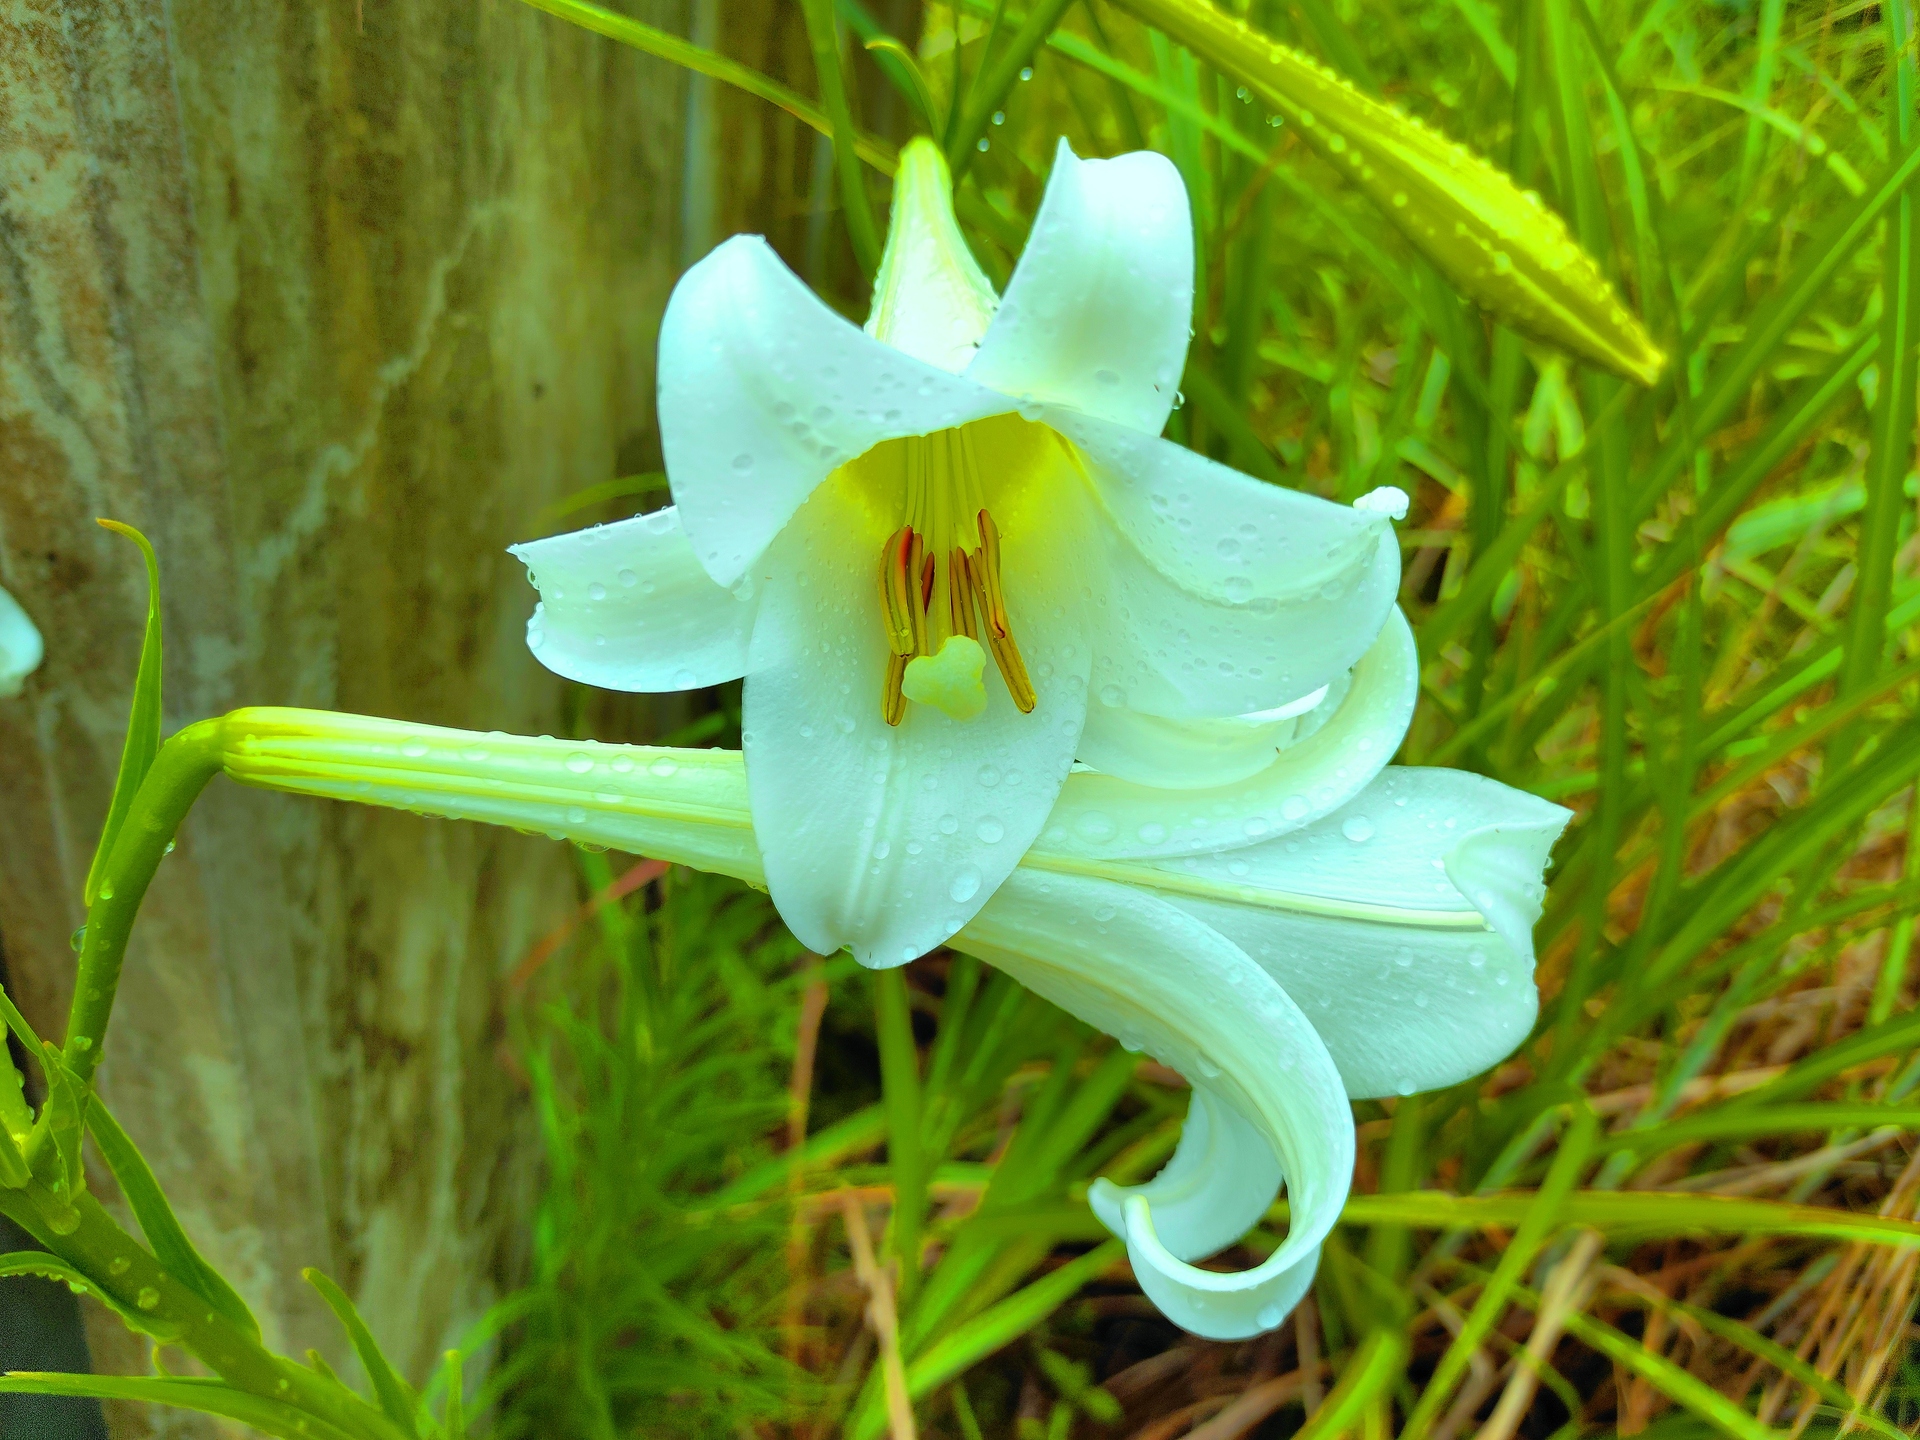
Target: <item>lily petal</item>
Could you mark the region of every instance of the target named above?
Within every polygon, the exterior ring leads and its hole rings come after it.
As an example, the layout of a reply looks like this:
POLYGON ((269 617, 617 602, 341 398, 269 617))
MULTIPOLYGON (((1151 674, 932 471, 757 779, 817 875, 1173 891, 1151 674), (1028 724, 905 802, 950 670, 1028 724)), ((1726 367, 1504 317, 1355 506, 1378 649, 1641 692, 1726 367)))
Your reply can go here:
POLYGON ((1154 437, 1160 433, 1175 402, 1188 344, 1194 292, 1193 232, 1187 192, 1175 165, 1158 153, 1140 151, 1109 160, 1081 161, 1062 140, 1024 252, 967 376, 1004 393, 1072 408, 1154 437))
POLYGON ((999 300, 969 249, 953 212, 951 174, 939 145, 919 136, 902 147, 894 179, 890 223, 866 331, 880 340, 943 370, 960 374, 973 359, 999 300))
POLYGON ((794 934, 822 954, 848 946, 862 963, 885 968, 923 954, 964 926, 1017 864, 1041 828, 1072 762, 1084 718, 1089 651, 1069 599, 1081 588, 1069 545, 1055 554, 1059 537, 1012 529, 1005 540, 1007 568, 1029 578, 1006 598, 1039 702, 1031 715, 1018 712, 996 668, 987 667, 985 712, 959 721, 925 705, 912 705, 898 727, 885 724, 881 704, 885 630, 872 566, 891 521, 871 510, 854 481, 838 476, 818 491, 765 558, 761 604, 744 698, 743 737, 753 814, 773 898, 794 934))
POLYGON ((929 432, 1016 408, 1014 401, 880 342, 828 308, 784 265, 760 236, 738 236, 723 243, 686 273, 673 292, 662 322, 658 353, 659 413, 666 468, 683 524, 704 569, 722 586, 735 585, 830 471, 886 439, 929 432))
POLYGON ((1457 1083, 1504 1059, 1529 1033, 1537 1010, 1531 933, 1545 895, 1541 871, 1571 812, 1484 777, 1448 769, 1390 767, 1346 806, 1280 841, 1155 865, 1170 901, 1237 943, 1298 1002, 1322 1036, 1348 1089, 1355 1098, 1412 1093, 1457 1083))
POLYGON ((1050 408, 1042 418, 1077 446, 1108 524, 1099 528, 1105 572, 1094 596, 1103 631, 1096 635, 1095 688, 1106 703, 1176 718, 1242 714, 1280 706, 1311 693, 1354 663, 1376 638, 1400 586, 1399 548, 1388 514, 1379 508, 1341 505, 1249 478, 1170 442, 1140 436, 1108 423, 1050 408))
POLYGON ((739 751, 671 749, 465 731, 334 712, 261 706, 229 713, 222 721, 223 766, 231 778, 250 785, 541 832, 583 844, 605 846, 727 875, 764 888, 764 873, 753 833, 739 751))
MULTIPOLYGON (((1299 727, 1308 732, 1279 753, 1267 766, 1246 780, 1199 789, 1156 788, 1108 774, 1078 771, 1066 783, 1033 860, 1045 866, 1097 859, 1198 854, 1249 844, 1297 830, 1343 805, 1364 789, 1398 749, 1412 715, 1419 684, 1417 649, 1404 616, 1396 608, 1352 673, 1343 696, 1330 687, 1331 713, 1309 712, 1299 727)), ((1088 733, 1104 722, 1097 699, 1089 708, 1088 733)), ((1109 744, 1101 753, 1111 762, 1118 752, 1109 744)))
MULTIPOLYGON (((1103 1218, 1116 1213, 1141 1287, 1174 1322, 1210 1338, 1238 1338, 1278 1326, 1310 1282, 1320 1242, 1335 1223, 1350 1182, 1354 1153, 1353 1125, 1339 1077, 1314 1029, 1283 989, 1219 933, 1157 897, 1126 886, 1072 877, 1038 875, 1023 869, 1008 881, 955 942, 1081 1018, 1156 1056, 1209 1089, 1207 1124, 1218 1121, 1217 1100, 1263 1141, 1287 1179, 1291 1205, 1290 1231, 1281 1246, 1258 1267, 1238 1274, 1202 1271, 1187 1263, 1160 1237, 1153 1209, 1156 1182, 1130 1190, 1096 1183, 1103 1218)), ((1172 1202, 1168 1232, 1180 1251, 1192 1252, 1247 1214, 1252 1180, 1273 1175, 1235 1162, 1208 1172, 1211 1183, 1196 1195, 1190 1171, 1175 1172, 1161 1192, 1172 1202)), ((1216 1152, 1210 1136, 1200 1151, 1226 1158, 1234 1144, 1216 1152)))
POLYGON ((568 679, 608 689, 639 692, 673 691, 715 684, 744 675, 757 604, 716 584, 701 566, 681 526, 676 506, 645 515, 509 547, 528 568, 529 578, 543 597, 528 624, 528 644, 543 665, 568 679))
POLYGON ((41 664, 44 657, 44 643, 38 628, 10 593, 0 587, 0 699, 20 694, 26 678, 41 664))
POLYGON ((1144 1198, 1150 1205, 1154 1234, 1172 1257, 1189 1262, 1214 1254, 1244 1236, 1270 1208, 1284 1178, 1278 1161, 1265 1137, 1206 1084, 1194 1084, 1180 1139, 1174 1155, 1152 1180, 1137 1187, 1122 1187, 1100 1179, 1090 1188, 1089 1201, 1096 1214, 1115 1234, 1126 1234, 1125 1204, 1130 1195, 1144 1198))
POLYGON ((1335 681, 1301 700, 1274 710, 1216 720, 1172 720, 1098 702, 1089 706, 1087 728, 1078 754, 1081 761, 1099 772, 1158 789, 1192 789, 1229 784, 1252 776, 1272 765, 1275 755, 1336 712, 1350 685, 1349 676, 1337 676, 1335 681))

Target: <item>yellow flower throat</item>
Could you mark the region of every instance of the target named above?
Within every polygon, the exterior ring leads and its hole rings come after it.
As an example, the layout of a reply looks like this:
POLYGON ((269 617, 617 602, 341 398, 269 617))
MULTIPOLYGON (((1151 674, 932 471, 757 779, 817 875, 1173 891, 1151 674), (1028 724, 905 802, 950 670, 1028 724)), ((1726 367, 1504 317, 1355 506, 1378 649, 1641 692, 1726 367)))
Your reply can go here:
POLYGON ((956 719, 970 719, 984 708, 982 645, 991 654, 1019 711, 1030 714, 1037 698, 1011 631, 1002 592, 1000 535, 984 504, 971 439, 960 429, 905 440, 907 522, 887 539, 882 549, 879 580, 889 648, 882 699, 883 716, 890 726, 902 723, 908 698, 932 705, 956 719))

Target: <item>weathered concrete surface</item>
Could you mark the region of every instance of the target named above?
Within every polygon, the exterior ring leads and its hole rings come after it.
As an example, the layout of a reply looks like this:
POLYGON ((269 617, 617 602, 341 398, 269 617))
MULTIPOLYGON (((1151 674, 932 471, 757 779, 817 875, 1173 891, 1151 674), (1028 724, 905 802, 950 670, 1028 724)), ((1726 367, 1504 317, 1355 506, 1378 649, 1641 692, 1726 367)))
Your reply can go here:
MULTIPOLYGON (((253 0, 6 0, 0 7, 0 578, 44 631, 49 655, 20 698, 0 701, 0 944, 14 987, 37 1024, 60 1033, 84 875, 117 758, 145 600, 136 554, 91 521, 114 515, 146 530, 164 565, 169 727, 243 703, 300 704, 536 733, 559 724, 559 692, 521 643, 530 596, 503 550, 555 496, 658 463, 651 407, 653 334, 672 276, 732 216, 719 198, 687 210, 686 80, 679 72, 504 0, 260 4, 253 0)), ((316 1263, 347 1285, 394 1356, 417 1378, 509 1274, 526 1173, 522 1111, 495 1053, 503 1028, 499 976, 571 898, 567 859, 551 844, 499 832, 258 794, 216 781, 158 878, 131 951, 101 1084, 205 1248, 258 1308, 274 1345, 340 1357, 345 1347, 298 1270, 316 1263)), ((115 1434, 212 1435, 204 1421, 123 1413, 115 1434)), ((97 1368, 144 1371, 144 1353, 96 1323, 97 1368)), ((632 0, 634 14, 685 31, 688 0, 632 0)))

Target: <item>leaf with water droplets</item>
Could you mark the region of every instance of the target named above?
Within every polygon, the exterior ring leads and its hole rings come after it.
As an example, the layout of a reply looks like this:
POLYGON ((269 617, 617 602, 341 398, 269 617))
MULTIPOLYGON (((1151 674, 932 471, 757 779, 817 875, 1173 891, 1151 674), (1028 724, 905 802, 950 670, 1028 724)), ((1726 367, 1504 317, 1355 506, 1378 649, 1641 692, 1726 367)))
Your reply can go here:
POLYGON ((1515 327, 1646 386, 1656 382, 1666 358, 1562 221, 1531 192, 1523 192, 1501 169, 1387 103, 1368 95, 1310 57, 1274 41, 1204 0, 1120 0, 1140 19, 1167 32, 1231 78, 1242 81, 1293 122, 1298 134, 1373 200, 1383 214, 1462 292, 1515 327))

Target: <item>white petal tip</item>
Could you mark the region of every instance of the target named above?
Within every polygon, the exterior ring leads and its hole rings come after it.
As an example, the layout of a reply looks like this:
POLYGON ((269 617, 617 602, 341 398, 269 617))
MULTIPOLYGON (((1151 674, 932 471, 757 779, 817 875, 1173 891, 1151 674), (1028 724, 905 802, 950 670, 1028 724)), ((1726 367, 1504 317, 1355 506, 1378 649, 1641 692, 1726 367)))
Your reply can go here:
POLYGON ((45 650, 42 636, 26 613, 6 590, 0 588, 0 698, 11 698, 20 695, 26 679, 43 662, 45 650))
POLYGON ((1404 520, 1409 510, 1410 500, 1405 491, 1396 486, 1381 486, 1354 501, 1354 508, 1365 513, 1384 515, 1395 521, 1404 520))

